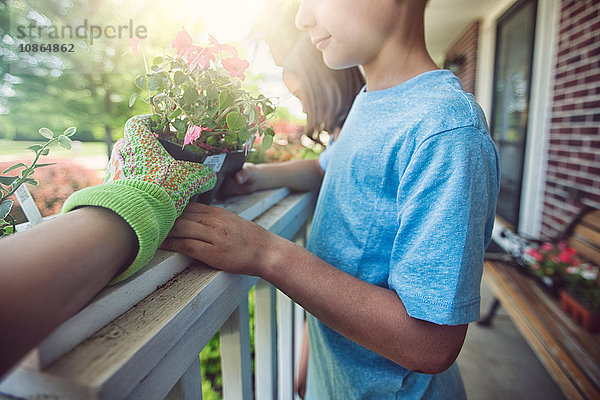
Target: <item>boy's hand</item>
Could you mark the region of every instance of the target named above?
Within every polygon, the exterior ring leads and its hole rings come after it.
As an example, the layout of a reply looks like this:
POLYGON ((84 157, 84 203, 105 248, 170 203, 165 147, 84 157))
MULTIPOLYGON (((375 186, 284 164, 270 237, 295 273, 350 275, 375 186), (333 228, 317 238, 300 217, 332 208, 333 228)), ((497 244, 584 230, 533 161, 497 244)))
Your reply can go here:
POLYGON ((259 168, 252 163, 245 163, 242 169, 235 174, 234 178, 234 182, 231 187, 229 194, 234 195, 239 195, 252 193, 258 190, 258 184, 260 173, 259 168))
POLYGON ((293 244, 252 222, 246 220, 222 208, 210 206, 198 203, 190 203, 178 219, 160 248, 185 254, 218 269, 233 273, 248 275, 260 276, 269 268, 275 264, 280 252, 288 244, 293 244))

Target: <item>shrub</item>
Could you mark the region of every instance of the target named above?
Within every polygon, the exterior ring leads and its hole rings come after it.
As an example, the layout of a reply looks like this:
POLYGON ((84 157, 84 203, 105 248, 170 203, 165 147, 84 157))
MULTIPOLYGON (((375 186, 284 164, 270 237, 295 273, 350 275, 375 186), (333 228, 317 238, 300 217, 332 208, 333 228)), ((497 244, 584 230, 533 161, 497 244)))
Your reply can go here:
MULTIPOLYGON (((98 171, 94 171, 72 161, 62 159, 56 160, 45 159, 44 162, 56 162, 57 164, 36 169, 33 177, 39 181, 39 186, 28 186, 33 198, 43 217, 58 214, 64 202, 70 195, 76 191, 86 187, 96 185, 101 183, 102 179, 101 175, 98 171)), ((18 223, 26 222, 16 201, 13 197, 15 204, 11 213, 18 223)), ((3 170, 16 163, 18 161, 0 162, 0 170, 3 170)), ((10 175, 17 175, 18 171, 13 171, 10 175)))

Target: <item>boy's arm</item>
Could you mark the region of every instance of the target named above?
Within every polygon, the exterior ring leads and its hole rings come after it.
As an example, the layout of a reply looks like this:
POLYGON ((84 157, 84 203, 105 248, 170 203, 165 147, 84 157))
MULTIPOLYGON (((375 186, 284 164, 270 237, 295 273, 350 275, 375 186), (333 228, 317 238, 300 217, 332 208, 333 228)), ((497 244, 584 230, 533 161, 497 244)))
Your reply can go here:
POLYGON ((161 248, 184 253, 219 269, 234 273, 260 276, 281 290, 321 321, 336 331, 363 346, 409 369, 429 373, 440 373, 452 364, 460 351, 468 325, 448 326, 438 325, 410 317, 396 292, 370 284, 352 276, 328 264, 303 248, 272 233, 223 209, 195 203, 189 205, 177 221, 161 248))
POLYGON ((61 323, 86 305, 118 272, 131 263, 137 252, 137 238, 131 227, 115 213, 105 208, 93 207, 83 207, 45 222, 31 229, 0 240, 0 254, 5 255, 0 271, 0 320, 2 324, 0 331, 0 376, 61 323))

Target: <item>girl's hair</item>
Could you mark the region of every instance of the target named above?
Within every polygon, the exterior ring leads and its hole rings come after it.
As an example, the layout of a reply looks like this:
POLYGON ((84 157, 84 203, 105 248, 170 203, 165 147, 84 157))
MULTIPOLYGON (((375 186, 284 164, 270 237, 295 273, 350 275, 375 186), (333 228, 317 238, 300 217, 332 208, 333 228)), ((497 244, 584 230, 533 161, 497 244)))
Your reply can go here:
POLYGON ((302 35, 283 63, 284 74, 291 73, 299 79, 302 96, 302 102, 304 110, 307 115, 306 135, 314 141, 320 144, 319 135, 323 130, 332 134, 336 128, 341 128, 347 116, 356 95, 365 84, 364 78, 358 67, 354 67, 341 70, 333 70, 325 65, 320 51, 315 48, 307 35, 302 35))

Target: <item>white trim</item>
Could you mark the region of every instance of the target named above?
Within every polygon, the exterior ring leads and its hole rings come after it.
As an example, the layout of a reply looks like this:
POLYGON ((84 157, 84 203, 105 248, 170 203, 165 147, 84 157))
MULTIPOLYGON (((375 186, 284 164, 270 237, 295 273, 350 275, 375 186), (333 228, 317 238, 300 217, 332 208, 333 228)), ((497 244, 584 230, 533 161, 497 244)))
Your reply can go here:
POLYGON ((520 208, 526 212, 520 212, 519 227, 520 232, 532 237, 540 236, 546 173, 547 169, 547 151, 552 102, 551 97, 555 73, 555 64, 560 4, 560 0, 544 0, 538 2, 537 19, 535 39, 529 118, 523 180, 523 187, 520 208))
MULTIPOLYGON (((553 84, 557 31, 560 0, 538 0, 538 4, 533 62, 529 118, 523 176, 523 188, 521 196, 521 211, 519 223, 520 233, 535 237, 539 236, 541 228, 541 214, 542 214, 548 128, 551 109, 551 94, 553 84)), ((478 47, 477 86, 476 97, 489 121, 491 116, 496 35, 496 21, 518 0, 498 0, 483 17, 480 26, 480 39, 478 47)), ((506 228, 497 219, 493 237, 501 246, 503 241, 499 234, 506 228)))

